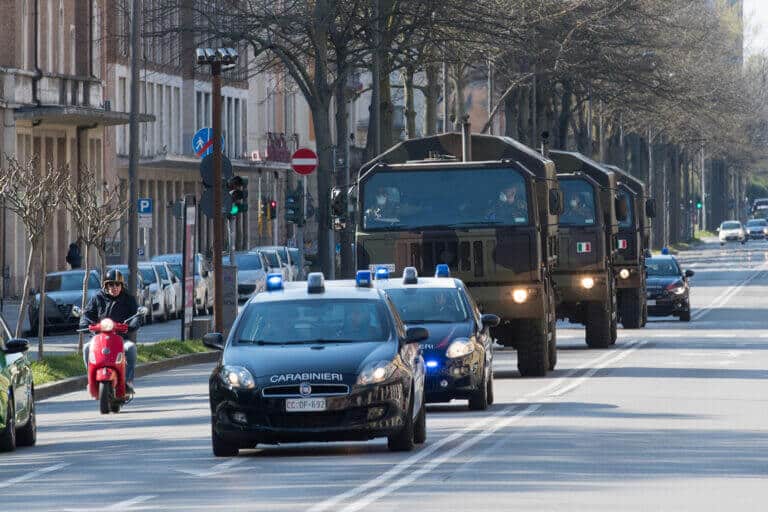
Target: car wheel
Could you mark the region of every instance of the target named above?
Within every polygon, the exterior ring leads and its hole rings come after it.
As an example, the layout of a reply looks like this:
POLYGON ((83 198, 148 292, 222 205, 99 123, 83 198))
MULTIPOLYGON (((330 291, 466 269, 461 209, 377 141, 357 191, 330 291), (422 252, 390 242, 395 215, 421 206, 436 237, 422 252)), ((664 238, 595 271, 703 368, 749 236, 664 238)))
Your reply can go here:
POLYGON ((33 392, 30 399, 30 410, 27 422, 24 426, 19 429, 16 435, 16 442, 17 446, 31 446, 35 445, 36 441, 37 426, 36 423, 36 414, 34 398, 34 392, 33 392))
POLYGON ((14 402, 11 394, 9 392, 9 397, 7 402, 6 421, 5 431, 0 432, 0 452, 7 452, 14 451, 16 447, 16 437, 15 414, 14 402))
POLYGON ((165 322, 169 321, 170 317, 167 304, 164 304, 163 308, 162 321, 165 322))
POLYGON ((231 457, 239 455, 239 448, 235 445, 227 442, 219 436, 216 433, 212 422, 212 448, 214 456, 219 457, 231 457))
POLYGON ((489 378, 487 382, 487 398, 489 407, 494 403, 494 384, 493 369, 491 368, 490 374, 489 378))
POLYGON ((487 393, 488 389, 488 378, 486 374, 486 377, 480 385, 479 385, 477 390, 473 392, 468 401, 468 406, 470 410, 480 411, 488 409, 488 397, 487 393))
POLYGON ((683 322, 690 322, 691 318, 691 314, 690 309, 686 309, 680 313, 679 320, 683 322))
POLYGON ((413 417, 413 409, 414 405, 413 392, 412 392, 403 427, 397 433, 388 436, 388 447, 390 451, 412 451, 415 446, 415 427, 413 417))
POLYGON ((427 435, 426 422, 426 398, 423 394, 419 415, 416 421, 414 432, 414 442, 417 444, 423 444, 426 440, 427 435))

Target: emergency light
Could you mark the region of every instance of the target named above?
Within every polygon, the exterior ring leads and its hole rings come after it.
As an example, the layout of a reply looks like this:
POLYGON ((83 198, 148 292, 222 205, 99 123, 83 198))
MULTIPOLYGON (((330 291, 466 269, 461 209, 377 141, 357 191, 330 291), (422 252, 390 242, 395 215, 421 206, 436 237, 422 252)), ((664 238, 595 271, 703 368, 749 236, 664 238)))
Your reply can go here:
POLYGON ((368 288, 372 286, 371 271, 367 270, 359 270, 356 274, 356 286, 368 288))
POLYGON ((418 280, 418 275, 417 271, 415 267, 406 267, 403 272, 403 284, 417 284, 418 280))
POLYGON ((275 291, 283 289, 283 278, 281 274, 277 273, 271 273, 267 275, 266 288, 267 291, 275 291))
POLYGON ((439 264, 436 266, 435 277, 437 278, 450 277, 450 270, 448 265, 446 264, 439 264))
POLYGON ((389 271, 387 267, 378 267, 376 270, 375 276, 376 280, 384 280, 389 279, 389 271))

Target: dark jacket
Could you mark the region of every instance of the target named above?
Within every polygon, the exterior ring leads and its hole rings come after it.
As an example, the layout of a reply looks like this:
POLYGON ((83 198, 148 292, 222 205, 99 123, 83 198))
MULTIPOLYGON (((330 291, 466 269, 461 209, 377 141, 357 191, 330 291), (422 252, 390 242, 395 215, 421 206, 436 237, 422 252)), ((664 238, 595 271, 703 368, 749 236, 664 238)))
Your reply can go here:
POLYGON ((80 250, 76 244, 72 243, 69 247, 69 250, 65 258, 66 262, 70 265, 72 269, 77 269, 81 267, 82 261, 80 250))
MULTIPOLYGON (((123 322, 137 313, 138 305, 135 297, 123 291, 116 297, 111 296, 104 290, 100 290, 89 302, 80 320, 80 328, 86 328, 90 325, 94 324, 105 318, 109 318, 116 322, 123 322)), ((140 325, 140 318, 136 318, 129 323, 129 331, 136 331, 140 325)))

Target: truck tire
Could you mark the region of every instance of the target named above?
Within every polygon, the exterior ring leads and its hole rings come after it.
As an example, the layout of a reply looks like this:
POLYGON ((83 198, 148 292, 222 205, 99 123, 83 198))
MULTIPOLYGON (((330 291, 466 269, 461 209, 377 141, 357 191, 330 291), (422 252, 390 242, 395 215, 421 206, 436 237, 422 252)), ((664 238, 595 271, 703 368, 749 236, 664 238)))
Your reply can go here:
POLYGON ((612 324, 613 320, 610 309, 606 304, 599 302, 591 302, 587 303, 586 314, 586 343, 589 348, 607 348, 612 343, 612 324))
POLYGON ((556 335, 556 331, 552 330, 548 349, 549 365, 548 370, 552 372, 555 368, 557 363, 557 352, 556 335))
POLYGON ((491 330, 492 337, 500 344, 505 347, 516 348, 516 337, 517 331, 512 323, 508 322, 505 322, 496 327, 492 327, 491 330))
POLYGON ((625 329, 636 329, 642 327, 643 306, 642 304, 641 291, 636 289, 622 291, 621 300, 619 304, 620 314, 622 325, 625 329))
POLYGON ((546 319, 525 319, 520 322, 519 340, 517 346, 518 369, 522 377, 538 377, 545 376, 550 365, 549 352, 549 341, 547 335, 547 323, 546 319))

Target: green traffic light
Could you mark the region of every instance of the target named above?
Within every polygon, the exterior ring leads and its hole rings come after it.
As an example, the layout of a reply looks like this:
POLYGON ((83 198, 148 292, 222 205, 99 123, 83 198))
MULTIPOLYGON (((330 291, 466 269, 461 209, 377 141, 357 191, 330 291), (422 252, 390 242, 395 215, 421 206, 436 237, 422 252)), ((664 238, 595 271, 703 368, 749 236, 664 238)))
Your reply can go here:
POLYGON ((697 202, 696 204, 696 208, 699 209, 703 208, 702 207, 702 203, 701 202, 697 202))
POLYGON ((230 215, 234 216, 238 214, 240 210, 239 206, 236 204, 232 204, 230 211, 230 215))

